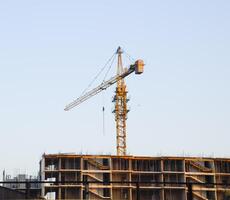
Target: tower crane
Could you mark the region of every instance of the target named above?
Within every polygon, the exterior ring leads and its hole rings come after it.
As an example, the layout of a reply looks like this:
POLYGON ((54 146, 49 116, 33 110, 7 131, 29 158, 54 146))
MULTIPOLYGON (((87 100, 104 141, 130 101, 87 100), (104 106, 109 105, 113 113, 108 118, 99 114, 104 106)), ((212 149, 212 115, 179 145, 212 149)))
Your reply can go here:
POLYGON ((117 70, 117 74, 108 80, 103 82, 99 85, 93 89, 86 93, 67 105, 66 106, 64 110, 68 111, 92 97, 106 89, 112 85, 116 83, 117 83, 115 94, 113 98, 113 102, 115 102, 115 109, 114 109, 116 125, 116 130, 117 150, 117 155, 122 156, 126 155, 126 122, 128 109, 127 108, 127 89, 124 78, 131 74, 135 71, 135 74, 139 74, 143 73, 144 68, 144 64, 143 60, 139 59, 133 64, 130 65, 128 69, 127 68, 123 68, 122 59, 122 54, 123 52, 120 46, 115 53, 118 55, 117 70))

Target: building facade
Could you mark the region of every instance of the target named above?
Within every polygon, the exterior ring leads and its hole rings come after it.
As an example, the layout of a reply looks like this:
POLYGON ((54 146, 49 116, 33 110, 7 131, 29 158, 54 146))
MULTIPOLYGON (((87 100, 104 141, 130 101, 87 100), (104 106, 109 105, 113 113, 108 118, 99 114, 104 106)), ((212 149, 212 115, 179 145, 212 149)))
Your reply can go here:
POLYGON ((2 193, 0 194, 4 196, 4 198, 0 198, 1 199, 23 199, 27 198, 34 199, 40 199, 41 195, 41 184, 39 183, 40 179, 40 175, 38 176, 33 176, 26 174, 17 174, 17 175, 12 177, 12 176, 5 173, 5 169, 3 172, 3 182, 5 182, 1 185, 4 186, 1 189, 2 193), (16 198, 11 197, 11 195, 18 195, 14 197, 16 198), (19 196, 23 196, 24 194, 24 198, 19 198, 19 196))
MULTIPOLYGON (((6 172, 3 172, 3 180, 5 183, 3 185, 4 187, 12 189, 21 190, 26 190, 26 183, 20 183, 23 182, 35 182, 40 181, 39 177, 37 176, 33 176, 25 174, 17 174, 17 175, 13 177, 10 175, 4 173, 6 172)), ((30 189, 36 190, 40 190, 41 186, 40 183, 30 183, 30 189)))
POLYGON ((202 200, 225 200, 229 198, 230 187, 226 185, 230 183, 230 159, 218 158, 179 157, 153 157, 131 156, 92 155, 62 154, 44 154, 40 162, 41 181, 56 181, 60 182, 56 184, 48 183, 42 184, 42 196, 47 198, 51 192, 53 199, 108 199, 121 200, 126 199, 133 200, 137 199, 138 194, 140 200, 188 200, 188 185, 183 183, 192 183, 192 191, 193 199, 202 200), (141 183, 137 186, 137 182, 141 183))

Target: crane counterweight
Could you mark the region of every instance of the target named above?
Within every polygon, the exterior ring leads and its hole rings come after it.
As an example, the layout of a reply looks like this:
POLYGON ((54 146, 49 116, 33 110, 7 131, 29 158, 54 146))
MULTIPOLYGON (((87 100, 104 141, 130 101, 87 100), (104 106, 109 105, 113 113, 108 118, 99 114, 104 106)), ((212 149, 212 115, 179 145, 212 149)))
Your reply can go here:
POLYGON ((135 64, 135 74, 142 74, 144 70, 144 61, 140 59, 136 61, 135 64))

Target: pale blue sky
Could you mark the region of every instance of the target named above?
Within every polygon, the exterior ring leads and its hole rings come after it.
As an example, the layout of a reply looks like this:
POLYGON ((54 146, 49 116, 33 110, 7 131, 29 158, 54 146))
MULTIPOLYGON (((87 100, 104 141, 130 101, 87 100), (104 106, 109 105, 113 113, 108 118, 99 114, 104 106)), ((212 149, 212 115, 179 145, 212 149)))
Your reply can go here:
MULTIPOLYGON (((38 170, 39 159, 43 153, 73 152, 94 153, 116 153, 115 126, 114 117, 111 113, 112 106, 111 99, 115 87, 108 89, 104 95, 98 95, 70 112, 63 111, 65 105, 79 95, 120 44, 133 58, 143 58, 146 64, 144 74, 140 76, 131 75, 126 80, 131 97, 129 104, 131 109, 127 123, 128 142, 128 153, 136 155, 199 155, 230 156, 229 134, 230 130, 230 78, 230 1, 204 0, 182 1, 143 1, 80 1, 11 0, 0 2, 0 111, 0 130, 1 138, 0 153, 0 170, 6 169, 9 174, 19 170, 34 173, 38 170), (105 136, 102 132, 102 112, 103 100, 105 104, 105 136)), ((114 66, 113 72, 117 71, 114 66)))

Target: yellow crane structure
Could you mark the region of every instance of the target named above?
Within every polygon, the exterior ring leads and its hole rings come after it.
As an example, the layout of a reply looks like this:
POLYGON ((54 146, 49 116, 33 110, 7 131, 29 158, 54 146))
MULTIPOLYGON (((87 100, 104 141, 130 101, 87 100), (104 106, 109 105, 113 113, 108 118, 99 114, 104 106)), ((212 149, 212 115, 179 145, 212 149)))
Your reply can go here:
POLYGON ((124 78, 134 72, 136 73, 134 74, 139 74, 143 73, 144 68, 144 64, 143 60, 139 59, 135 63, 130 65, 128 69, 123 67, 122 60, 122 54, 123 52, 120 46, 115 53, 118 55, 117 70, 117 74, 108 80, 103 82, 98 86, 81 96, 66 106, 64 110, 68 111, 95 95, 101 92, 109 87, 114 84, 117 83, 115 94, 113 100, 115 104, 115 109, 114 109, 116 125, 116 129, 117 151, 117 155, 122 156, 126 155, 126 123, 128 110, 127 107, 127 89, 124 78))

